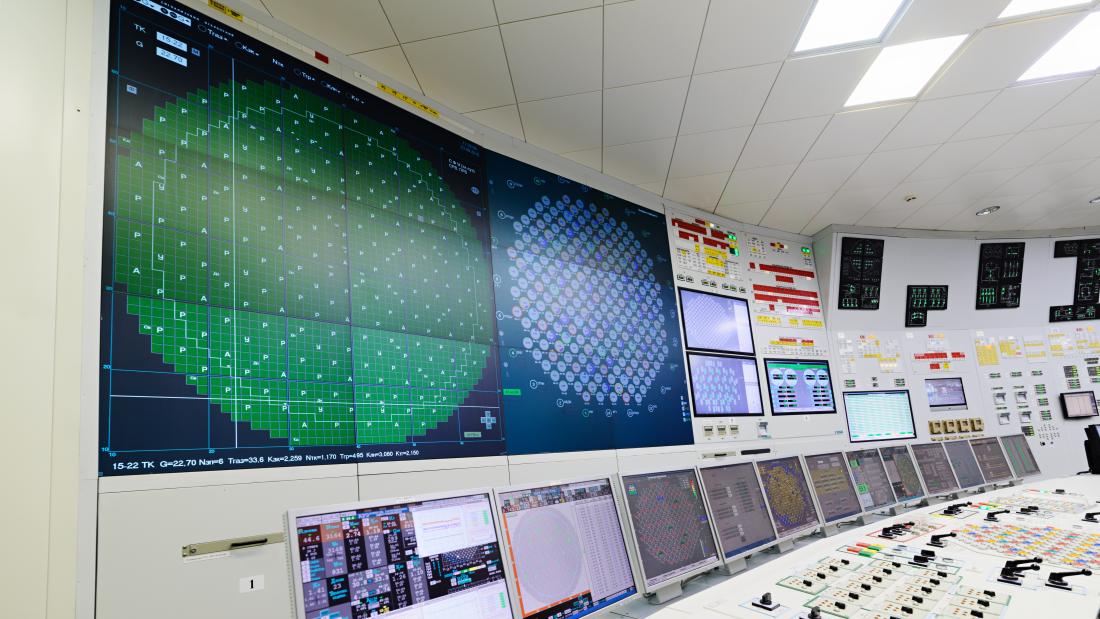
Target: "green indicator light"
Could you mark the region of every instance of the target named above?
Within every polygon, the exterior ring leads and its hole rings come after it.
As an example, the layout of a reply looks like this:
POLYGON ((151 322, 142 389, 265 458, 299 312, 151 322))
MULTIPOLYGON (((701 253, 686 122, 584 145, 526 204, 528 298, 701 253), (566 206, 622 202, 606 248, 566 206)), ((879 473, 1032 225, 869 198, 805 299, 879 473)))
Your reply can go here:
POLYGON ((803 246, 802 251, 804 254, 809 254, 811 251, 809 247, 804 247, 803 246))
POLYGON ((507 388, 503 390, 503 396, 521 396, 522 394, 521 390, 517 388, 507 388))

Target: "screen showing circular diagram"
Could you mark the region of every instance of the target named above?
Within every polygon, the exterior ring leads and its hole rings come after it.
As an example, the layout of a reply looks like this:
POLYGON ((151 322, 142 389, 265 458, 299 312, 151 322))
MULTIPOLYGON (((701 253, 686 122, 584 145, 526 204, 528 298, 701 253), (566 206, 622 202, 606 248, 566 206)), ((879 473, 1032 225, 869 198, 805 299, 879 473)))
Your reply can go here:
POLYGON ((692 398, 695 416, 758 416, 764 414, 756 362, 755 358, 718 356, 691 352, 687 353, 692 398))
POLYGON ((800 460, 797 456, 782 458, 757 462, 759 474, 779 538, 789 537, 817 527, 819 523, 818 513, 813 501, 809 483, 800 460))
POLYGON ((831 374, 828 361, 822 360, 808 360, 764 359, 772 412, 777 415, 793 414, 836 413, 836 408, 833 395, 831 374))

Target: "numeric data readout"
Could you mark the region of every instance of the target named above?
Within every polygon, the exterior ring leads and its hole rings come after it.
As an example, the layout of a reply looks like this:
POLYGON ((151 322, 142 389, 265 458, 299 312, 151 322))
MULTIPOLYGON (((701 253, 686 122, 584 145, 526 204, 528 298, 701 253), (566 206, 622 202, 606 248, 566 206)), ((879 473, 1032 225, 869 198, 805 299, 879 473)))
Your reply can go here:
POLYGON ((942 444, 938 443, 912 444, 911 446, 916 462, 929 494, 934 495, 952 492, 959 489, 959 484, 951 468, 950 462, 942 444))
POLYGON ((702 483, 718 535, 723 554, 729 560, 775 541, 776 535, 755 468, 751 462, 701 468, 700 473, 702 483))
POLYGON ((865 511, 869 511, 882 508, 893 504, 897 502, 881 456, 876 449, 865 449, 845 453, 851 471, 859 499, 865 511))
POLYGON ((984 438, 971 439, 970 443, 983 476, 987 482, 993 482, 1009 480, 1014 477, 1013 472, 997 438, 992 436, 984 438))
POLYGON ((887 475, 896 496, 899 502, 911 501, 924 495, 918 471, 905 445, 880 448, 887 475))
POLYGON ((1016 476, 1021 478, 1041 473, 1036 459, 1028 444, 1026 436, 1022 434, 1001 437, 1002 445, 1009 459, 1016 476))
POLYGON ((956 475, 960 488, 965 489, 983 485, 985 481, 973 451, 969 442, 964 440, 952 441, 943 443, 947 455, 956 475))
POLYGON ((826 523, 832 522, 860 514, 863 510, 851 478, 842 452, 821 454, 805 456, 806 464, 821 511, 826 523))

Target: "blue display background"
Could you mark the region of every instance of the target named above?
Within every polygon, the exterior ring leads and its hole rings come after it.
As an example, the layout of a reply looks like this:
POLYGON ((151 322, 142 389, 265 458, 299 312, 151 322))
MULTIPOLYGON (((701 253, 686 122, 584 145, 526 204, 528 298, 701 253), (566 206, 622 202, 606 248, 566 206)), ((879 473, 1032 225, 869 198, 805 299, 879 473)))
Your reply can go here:
POLYGON ((501 351, 501 379, 508 454, 687 444, 693 441, 665 217, 620 199, 516 161, 490 153, 487 157, 495 290, 501 351))

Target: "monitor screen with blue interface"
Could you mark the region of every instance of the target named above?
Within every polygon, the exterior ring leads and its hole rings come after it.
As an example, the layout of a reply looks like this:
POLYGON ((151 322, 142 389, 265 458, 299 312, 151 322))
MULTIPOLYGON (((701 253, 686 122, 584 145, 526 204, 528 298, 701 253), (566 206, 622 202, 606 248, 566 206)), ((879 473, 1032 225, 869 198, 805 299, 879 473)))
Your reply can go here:
POLYGON ((498 492, 502 526, 516 593, 515 603, 523 619, 555 619, 563 617, 582 617, 608 607, 635 594, 637 590, 611 482, 607 477, 594 480, 498 492))
POLYGON ((685 335, 685 344, 689 349, 731 353, 755 354, 748 304, 747 300, 681 288, 679 292, 681 308, 681 314, 685 335))
POLYGON ((814 503, 809 482, 804 472, 800 458, 796 456, 757 461, 757 467, 768 503, 777 534, 780 539, 791 537, 818 527, 820 523, 818 512, 814 503))
POLYGON ((867 391, 845 392, 844 399, 850 442, 855 443, 916 438, 916 432, 909 394, 909 390, 892 390, 890 391, 867 391))
POLYGON ((695 469, 623 476, 621 480, 643 578, 647 591, 652 591, 665 583, 674 581, 720 562, 718 548, 695 469))
POLYGON ((967 408, 967 402, 962 378, 952 377, 950 378, 939 378, 925 379, 926 395, 930 409, 942 411, 953 410, 963 410, 967 408))
POLYGON ((776 540, 776 535, 755 468, 751 461, 728 465, 700 468, 700 474, 703 487, 724 556, 728 559, 738 557, 776 540))
POLYGON ((691 444, 692 424, 666 215, 502 155, 422 118, 368 80, 350 83, 238 30, 249 26, 219 21, 174 0, 111 0, 107 82, 99 356, 99 472, 101 476, 422 459, 474 457, 691 444))
POLYGON ((964 439, 957 441, 951 441, 943 443, 946 453, 956 475, 960 488, 965 489, 983 485, 985 480, 970 443, 964 439))
POLYGON ((860 502, 865 512, 886 507, 897 502, 881 456, 877 450, 872 448, 853 451, 845 453, 860 502))
POLYGON ((512 614, 499 541, 489 493, 480 493, 439 499, 419 500, 376 506, 351 507, 313 513, 291 512, 289 523, 296 619, 350 619, 402 611, 421 616, 445 616, 457 619, 512 619, 512 614))
POLYGON ((815 494, 825 522, 829 523, 860 514, 863 510, 855 489, 842 453, 837 452, 804 456, 815 494))
POLYGON ((759 416, 764 414, 760 382, 755 358, 713 355, 689 352, 687 356, 690 382, 690 390, 696 416, 759 416))
POLYGON ((828 360, 804 360, 764 359, 765 368, 768 384, 772 413, 776 415, 799 414, 836 413, 836 408, 833 393, 831 375, 828 360))

